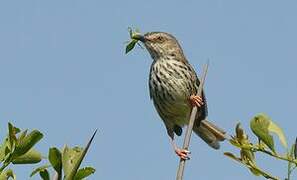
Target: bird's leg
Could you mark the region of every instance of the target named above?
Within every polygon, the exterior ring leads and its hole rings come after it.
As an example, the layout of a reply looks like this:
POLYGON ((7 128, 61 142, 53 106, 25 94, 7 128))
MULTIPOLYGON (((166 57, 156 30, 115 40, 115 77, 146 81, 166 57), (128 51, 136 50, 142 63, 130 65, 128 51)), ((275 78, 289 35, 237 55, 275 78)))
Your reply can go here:
POLYGON ((188 160, 191 158, 188 156, 191 152, 185 149, 182 149, 178 148, 173 139, 170 139, 170 141, 173 147, 176 154, 177 155, 182 159, 184 160, 188 160))
POLYGON ((190 103, 193 107, 195 106, 200 107, 204 104, 202 98, 199 96, 195 95, 191 95, 189 99, 190 103))

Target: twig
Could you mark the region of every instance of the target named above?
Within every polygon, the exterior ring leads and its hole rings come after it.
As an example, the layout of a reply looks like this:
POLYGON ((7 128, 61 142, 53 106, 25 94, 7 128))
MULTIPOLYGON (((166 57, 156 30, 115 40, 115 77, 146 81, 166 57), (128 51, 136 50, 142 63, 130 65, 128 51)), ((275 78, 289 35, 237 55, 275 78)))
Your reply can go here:
POLYGON ((264 149, 258 148, 253 148, 252 150, 256 152, 256 151, 264 153, 276 158, 282 160, 292 163, 295 163, 293 164, 297 165, 297 161, 293 159, 292 159, 289 157, 279 156, 281 155, 275 154, 273 153, 264 149))
POLYGON ((241 162, 243 164, 247 166, 248 166, 248 169, 249 167, 251 171, 252 169, 257 171, 259 173, 264 177, 267 179, 276 180, 280 180, 276 177, 275 177, 264 171, 259 168, 252 163, 250 162, 247 163, 249 164, 245 164, 241 162))
MULTIPOLYGON (((293 159, 287 156, 282 156, 267 150, 258 146, 251 144, 240 144, 236 143, 235 145, 233 144, 236 147, 254 152, 260 152, 266 154, 275 158, 289 162, 295 164, 297 167, 297 159, 293 159)), ((230 142, 230 140, 228 141, 230 142)), ((232 141, 231 143, 232 145, 232 141)))
MULTIPOLYGON (((192 131, 196 116, 198 108, 195 106, 192 109, 190 118, 189 122, 185 136, 184 142, 183 145, 183 149, 186 149, 186 151, 189 147, 192 131)), ((203 72, 200 84, 197 92, 197 96, 201 96, 203 88, 204 83, 206 76, 208 68, 209 62, 208 62, 204 65, 203 72)), ((182 180, 183 178, 183 176, 185 165, 186 160, 182 159, 180 159, 179 165, 177 173, 177 177, 176 180, 182 180)))

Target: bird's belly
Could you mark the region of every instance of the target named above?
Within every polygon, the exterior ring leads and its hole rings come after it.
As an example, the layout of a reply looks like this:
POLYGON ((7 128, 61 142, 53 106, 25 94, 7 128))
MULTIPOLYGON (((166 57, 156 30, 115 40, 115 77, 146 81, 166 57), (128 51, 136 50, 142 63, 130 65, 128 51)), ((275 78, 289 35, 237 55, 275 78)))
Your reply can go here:
POLYGON ((175 103, 173 102, 169 110, 171 115, 170 120, 174 122, 174 124, 181 126, 188 124, 190 113, 191 109, 190 109, 188 104, 186 103, 175 103))
MULTIPOLYGON (((192 89, 194 89, 192 81, 190 81, 190 74, 181 69, 175 64, 170 64, 171 61, 167 61, 171 67, 176 67, 174 72, 167 68, 163 61, 155 61, 151 68, 149 84, 151 98, 153 99, 156 109, 161 117, 165 123, 170 123, 174 125, 178 125, 182 126, 187 124, 190 114, 191 110, 191 106, 189 103, 189 98, 192 93, 192 89)), ((175 60, 171 62, 177 63, 175 60)), ((183 64, 178 64, 181 66, 183 64)))
POLYGON ((162 92, 154 91, 156 92, 152 94, 152 98, 154 102, 156 108, 159 114, 163 120, 168 122, 169 121, 174 124, 181 126, 188 124, 188 122, 191 110, 188 100, 185 96, 184 93, 178 92, 166 91, 164 88, 162 92), (166 95, 162 97, 162 94, 167 94, 168 97, 166 99, 166 95))

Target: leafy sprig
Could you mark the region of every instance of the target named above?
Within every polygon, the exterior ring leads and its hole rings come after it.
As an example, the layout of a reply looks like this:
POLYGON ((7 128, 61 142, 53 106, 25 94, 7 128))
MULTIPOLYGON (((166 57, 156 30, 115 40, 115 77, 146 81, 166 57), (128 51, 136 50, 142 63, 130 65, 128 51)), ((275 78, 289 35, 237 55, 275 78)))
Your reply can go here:
POLYGON ((247 167, 254 175, 258 176, 262 176, 267 179, 278 180, 279 178, 274 176, 257 166, 255 157, 255 153, 260 153, 268 155, 277 159, 286 161, 288 164, 288 172, 286 180, 289 180, 292 172, 297 166, 297 160, 296 156, 297 152, 297 141, 291 147, 290 152, 285 155, 281 155, 275 150, 274 139, 271 133, 275 133, 279 138, 281 143, 288 152, 287 147, 288 147, 286 139, 284 134, 281 128, 275 123, 265 114, 261 113, 252 118, 250 123, 250 127, 252 131, 258 138, 258 143, 251 143, 240 124, 240 123, 237 124, 235 130, 235 135, 229 140, 230 144, 240 149, 240 156, 238 157, 230 152, 223 153, 228 157, 239 162, 247 167))
MULTIPOLYGON (((43 137, 43 134, 37 130, 33 130, 29 133, 27 129, 23 131, 10 123, 8 123, 8 134, 5 138, 0 148, 0 180, 16 179, 16 176, 12 169, 8 169, 9 164, 35 164, 40 162, 43 158, 40 152, 36 151, 34 147, 43 137)), ((48 156, 49 164, 44 165, 37 168, 31 173, 31 177, 38 173, 43 180, 48 180, 53 179, 60 180, 63 178, 67 180, 80 180, 94 173, 95 171, 94 167, 89 167, 79 168, 87 152, 96 133, 96 130, 95 132, 85 148, 79 147, 69 148, 71 147, 65 146, 61 152, 57 147, 50 148, 48 156), (51 167, 55 170, 54 178, 51 178, 51 175, 47 169, 51 167)))
POLYGON ((130 38, 130 40, 126 46, 126 50, 125 52, 126 54, 130 52, 135 46, 136 44, 140 47, 143 48, 139 42, 139 36, 141 35, 139 30, 137 29, 136 28, 134 32, 130 26, 128 29, 128 30, 130 38))

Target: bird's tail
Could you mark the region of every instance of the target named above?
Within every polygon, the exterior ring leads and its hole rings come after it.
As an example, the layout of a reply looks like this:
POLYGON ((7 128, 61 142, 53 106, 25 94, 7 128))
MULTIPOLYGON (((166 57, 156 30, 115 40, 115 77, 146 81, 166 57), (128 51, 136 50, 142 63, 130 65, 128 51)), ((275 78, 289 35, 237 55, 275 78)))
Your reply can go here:
POLYGON ((219 149, 220 147, 220 141, 224 141, 226 138, 225 136, 226 132, 212 123, 206 120, 202 120, 199 125, 194 124, 193 131, 200 137, 210 146, 215 149, 219 149))

